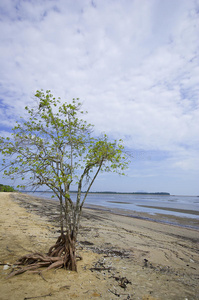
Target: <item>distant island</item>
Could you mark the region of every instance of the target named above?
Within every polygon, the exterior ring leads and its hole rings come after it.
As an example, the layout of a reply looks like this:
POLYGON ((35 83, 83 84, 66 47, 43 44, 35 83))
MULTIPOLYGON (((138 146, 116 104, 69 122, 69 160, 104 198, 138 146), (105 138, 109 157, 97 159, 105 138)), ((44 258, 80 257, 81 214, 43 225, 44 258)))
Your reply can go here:
POLYGON ((119 192, 107 191, 103 191, 101 192, 89 192, 89 194, 93 194, 91 193, 96 194, 123 194, 138 195, 161 195, 159 196, 165 195, 170 196, 170 193, 166 192, 152 192, 154 193, 148 192, 119 192))

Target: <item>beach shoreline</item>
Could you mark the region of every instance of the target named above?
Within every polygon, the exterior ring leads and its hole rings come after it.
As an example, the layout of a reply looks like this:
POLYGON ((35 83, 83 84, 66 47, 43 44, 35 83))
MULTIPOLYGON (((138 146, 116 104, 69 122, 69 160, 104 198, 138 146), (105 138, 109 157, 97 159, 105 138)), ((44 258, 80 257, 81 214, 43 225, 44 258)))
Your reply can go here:
POLYGON ((54 201, 33 197, 26 194, 14 193, 0 193, 1 228, 1 267, 1 300, 22 299, 45 295, 45 300, 60 299, 92 299, 96 298, 107 299, 117 299, 120 294, 122 299, 138 299, 166 299, 197 299, 199 293, 198 286, 199 259, 198 254, 199 230, 160 223, 162 216, 158 216, 158 222, 147 220, 137 217, 132 218, 96 208, 84 208, 77 246, 77 250, 84 259, 78 263, 78 273, 71 272, 63 270, 51 271, 44 273, 45 282, 40 276, 33 274, 23 274, 8 280, 4 279, 9 272, 10 265, 20 256, 32 251, 46 252, 59 235, 58 204, 54 201), (121 278, 126 278, 129 282, 124 289, 121 285, 121 278), (98 270, 100 265, 103 271, 98 270), (4 269, 7 264, 8 269, 4 269), (64 288, 68 284, 68 289, 64 288))
MULTIPOLYGON (((112 214, 143 220, 159 223, 175 226, 193 229, 194 230, 199 230, 199 220, 186 217, 180 217, 172 215, 162 214, 158 213, 154 214, 152 214, 130 210, 124 209, 110 208, 96 205, 86 204, 85 203, 85 208, 88 209, 94 210, 105 211, 112 214)), ((188 214, 189 212, 185 210, 184 210, 182 210, 188 214)), ((172 211, 172 209, 168 208, 166 209, 172 211)), ((146 207, 148 206, 143 206, 146 207)))
MULTIPOLYGON (((143 220, 146 220, 174 225, 199 230, 199 211, 191 205, 191 209, 190 207, 185 208, 183 202, 181 207, 179 207, 179 202, 176 207, 169 207, 168 204, 164 206, 159 205, 164 203, 164 199, 160 199, 159 198, 160 202, 153 205, 151 204, 138 204, 141 200, 141 203, 143 199, 137 199, 138 202, 135 202, 134 208, 132 208, 131 202, 126 201, 117 199, 109 200, 110 194, 101 193, 103 194, 95 193, 90 193, 98 196, 102 195, 103 199, 102 204, 100 198, 92 199, 88 198, 84 205, 85 208, 89 208, 95 210, 102 210, 119 215, 128 216, 134 218, 139 218, 143 220), (144 211, 142 211, 136 208, 144 208, 144 211), (119 207, 116 206, 119 205, 119 207)), ((43 198, 50 201, 57 202, 59 199, 48 197, 48 193, 44 192, 42 196, 37 190, 35 193, 27 193, 28 195, 39 198, 43 198)), ((147 199, 147 202, 150 203, 151 199, 147 199)), ((172 202, 177 200, 171 199, 172 202)), ((121 195, 127 195, 125 194, 118 194, 121 195)), ((134 201, 136 199, 130 199, 134 201)))
MULTIPOLYGON (((152 221, 165 224, 177 226, 194 229, 199 230, 199 218, 195 217, 193 218, 188 216, 190 215, 194 212, 195 216, 199 214, 199 212, 186 209, 176 209, 167 207, 153 206, 143 205, 139 205, 137 206, 148 208, 146 207, 151 208, 152 207, 157 209, 157 210, 161 209, 161 210, 166 213, 159 212, 153 213, 141 212, 125 208, 121 209, 122 208, 117 208, 105 206, 94 204, 92 204, 85 202, 84 207, 86 209, 105 211, 118 215, 124 216, 141 219, 144 220, 152 221), (182 216, 177 216, 172 214, 168 214, 165 212, 183 212, 182 216), (184 214, 188 214, 185 217, 184 214)), ((57 203, 57 200, 45 197, 41 197, 36 194, 38 193, 32 194, 34 193, 30 194, 28 193, 26 194, 35 197, 39 199, 45 199, 45 201, 52 201, 52 203, 57 203)), ((118 201, 106 201, 109 202, 114 203, 118 203, 118 201)), ((120 202, 121 204, 125 204, 125 202, 120 202)))

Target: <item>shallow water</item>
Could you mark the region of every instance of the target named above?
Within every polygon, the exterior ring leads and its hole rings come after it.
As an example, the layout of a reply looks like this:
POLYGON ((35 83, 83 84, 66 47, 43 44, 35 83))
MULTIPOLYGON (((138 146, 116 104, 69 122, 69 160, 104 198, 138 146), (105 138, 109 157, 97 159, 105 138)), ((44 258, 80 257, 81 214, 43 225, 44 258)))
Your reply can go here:
MULTIPOLYGON (((158 213, 159 214, 170 215, 178 217, 183 217, 191 218, 199 220, 199 197, 195 196, 177 196, 169 195, 171 196, 163 195, 143 195, 121 194, 108 194, 92 193, 88 195, 84 206, 89 206, 89 204, 102 206, 111 209, 120 209, 127 211, 129 210, 139 212, 147 213, 153 215, 158 213)), ((52 194, 51 192, 35 192, 33 196, 37 196, 47 198, 51 198, 52 194)), ((71 193, 71 197, 74 202, 76 199, 76 193, 71 193)))

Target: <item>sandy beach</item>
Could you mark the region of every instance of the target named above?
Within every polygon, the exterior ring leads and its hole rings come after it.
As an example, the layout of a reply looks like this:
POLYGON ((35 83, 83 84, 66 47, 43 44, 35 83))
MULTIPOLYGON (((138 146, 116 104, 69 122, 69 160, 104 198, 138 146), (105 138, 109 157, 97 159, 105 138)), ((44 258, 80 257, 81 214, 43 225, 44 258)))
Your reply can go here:
POLYGON ((78 272, 71 272, 64 269, 45 271, 41 275, 25 273, 6 280, 6 277, 10 272, 12 264, 22 255, 33 252, 47 252, 49 247, 53 245, 59 235, 58 212, 58 207, 56 202, 18 193, 0 193, 0 288, 0 300, 9 300, 42 299, 48 300, 60 299, 105 299, 178 300, 184 300, 199 299, 199 231, 193 229, 156 222, 114 214, 107 211, 85 208, 83 214, 77 246, 77 251, 83 258, 78 264, 78 272))

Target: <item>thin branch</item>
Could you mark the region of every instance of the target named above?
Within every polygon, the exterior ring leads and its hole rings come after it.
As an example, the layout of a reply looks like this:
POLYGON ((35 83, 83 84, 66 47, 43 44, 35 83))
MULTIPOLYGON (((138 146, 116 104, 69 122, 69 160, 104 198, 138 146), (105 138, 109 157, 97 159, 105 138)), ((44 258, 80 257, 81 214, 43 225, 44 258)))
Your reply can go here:
POLYGON ((86 199, 87 196, 90 189, 98 174, 101 168, 103 163, 103 159, 102 159, 99 166, 97 171, 90 184, 85 194, 81 204, 80 206, 80 210, 82 210, 82 208, 86 199))
POLYGON ((52 293, 49 293, 49 294, 38 296, 29 297, 25 297, 24 300, 32 299, 45 297, 52 296, 52 293))

